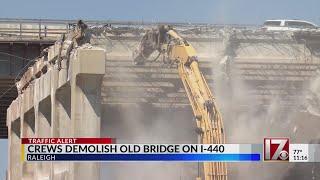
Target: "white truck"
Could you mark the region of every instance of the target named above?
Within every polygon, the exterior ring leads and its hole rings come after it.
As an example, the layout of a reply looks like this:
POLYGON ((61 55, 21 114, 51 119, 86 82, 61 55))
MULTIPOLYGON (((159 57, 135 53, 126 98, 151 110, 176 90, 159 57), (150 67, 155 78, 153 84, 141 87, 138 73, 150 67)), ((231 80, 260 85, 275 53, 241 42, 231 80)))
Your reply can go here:
POLYGON ((266 20, 263 25, 262 30, 267 31, 298 31, 306 29, 318 29, 318 26, 315 24, 314 23, 302 20, 266 20))

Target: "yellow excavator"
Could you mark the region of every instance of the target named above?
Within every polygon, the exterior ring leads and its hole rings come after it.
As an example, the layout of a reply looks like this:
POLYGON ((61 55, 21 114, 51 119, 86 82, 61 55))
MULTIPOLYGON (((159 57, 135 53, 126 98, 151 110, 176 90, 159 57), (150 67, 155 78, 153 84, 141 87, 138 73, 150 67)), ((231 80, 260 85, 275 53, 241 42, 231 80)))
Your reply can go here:
MULTIPOLYGON (((192 107, 195 118, 196 119, 197 131, 199 135, 199 143, 208 144, 221 144, 225 143, 225 138, 222 119, 216 103, 215 98, 211 92, 207 83, 203 75, 199 69, 197 54, 194 48, 184 39, 170 26, 165 25, 161 25, 156 28, 147 31, 133 54, 134 63, 138 65, 142 65, 147 61, 153 61, 157 59, 162 55, 163 63, 176 64, 178 68, 179 75, 182 81, 192 107), (149 59, 152 54, 157 51, 158 55, 152 60, 149 59)), ((226 163, 222 162, 203 162, 199 167, 199 171, 197 180, 227 180, 227 170, 226 163)))

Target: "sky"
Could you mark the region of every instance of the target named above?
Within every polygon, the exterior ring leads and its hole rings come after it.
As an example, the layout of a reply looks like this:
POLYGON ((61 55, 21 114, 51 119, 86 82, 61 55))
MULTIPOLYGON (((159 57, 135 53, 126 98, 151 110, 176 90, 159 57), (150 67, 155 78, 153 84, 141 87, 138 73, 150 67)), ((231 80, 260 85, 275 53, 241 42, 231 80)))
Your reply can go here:
POLYGON ((39 0, 1 0, 0 17, 15 18, 72 19, 79 19, 104 20, 110 19, 115 20, 125 20, 150 21, 157 22, 161 21, 170 22, 197 22, 212 23, 243 24, 262 24, 264 20, 277 18, 281 19, 285 18, 290 19, 305 19, 320 24, 320 16, 319 12, 320 0, 227 0, 156 0, 99 0, 39 0))
MULTIPOLYGON (((57 0, 1 0, 0 13, 0 18, 30 18, 53 19, 69 19, 112 20, 126 20, 157 22, 194 22, 224 24, 262 24, 265 19, 302 19, 311 21, 320 25, 320 13, 319 15, 320 0, 226 0, 159 0, 155 1, 151 0, 57 0)), ((7 140, 0 140, 0 180, 4 177, 7 161, 7 140)))
POLYGON ((6 172, 7 166, 7 160, 8 160, 7 156, 8 152, 7 147, 7 140, 1 139, 0 140, 0 180, 5 179, 6 172))

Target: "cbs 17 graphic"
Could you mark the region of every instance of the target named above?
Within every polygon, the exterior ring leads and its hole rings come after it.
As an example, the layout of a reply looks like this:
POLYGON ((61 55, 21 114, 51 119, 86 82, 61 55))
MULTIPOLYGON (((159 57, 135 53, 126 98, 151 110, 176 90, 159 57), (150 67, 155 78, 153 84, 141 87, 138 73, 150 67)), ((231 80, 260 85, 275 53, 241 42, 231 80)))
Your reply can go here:
POLYGON ((264 138, 264 161, 289 161, 289 138, 264 138))

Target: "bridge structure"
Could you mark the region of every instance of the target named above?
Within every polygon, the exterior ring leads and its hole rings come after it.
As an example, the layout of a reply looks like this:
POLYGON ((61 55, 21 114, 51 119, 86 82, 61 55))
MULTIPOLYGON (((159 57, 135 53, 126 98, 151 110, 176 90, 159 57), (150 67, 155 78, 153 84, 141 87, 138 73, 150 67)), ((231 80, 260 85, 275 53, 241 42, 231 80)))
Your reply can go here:
MULTIPOLYGON (((39 56, 44 49, 51 45, 63 35, 69 32, 74 26, 76 20, 22 19, 0 19, 0 138, 7 138, 6 115, 6 110, 10 104, 17 96, 17 92, 15 84, 22 76, 27 69, 33 64, 35 59, 39 56)), ((104 48, 113 49, 110 55, 110 60, 107 64, 107 68, 110 67, 113 73, 117 68, 111 68, 113 66, 121 64, 127 64, 122 67, 117 67, 124 71, 125 66, 131 65, 131 53, 126 43, 128 42, 129 46, 136 45, 140 39, 144 31, 144 28, 149 28, 156 25, 156 23, 142 22, 136 22, 114 21, 86 21, 90 26, 95 35, 94 42, 104 48), (120 52, 121 50, 125 50, 119 54, 113 54, 113 52, 120 52), (126 61, 116 62, 118 58, 126 61), (114 28, 110 29, 111 25, 114 28)), ((187 30, 191 27, 199 27, 204 28, 208 26, 207 24, 201 24, 191 25, 187 23, 164 23, 178 26, 183 29, 187 30)), ((208 41, 207 37, 195 37, 194 39, 198 41, 208 41)), ((223 28, 224 25, 214 25, 219 28, 223 28)), ((172 77, 177 78, 177 75, 168 75, 172 77)), ((109 73, 105 78, 111 77, 109 73)), ((135 70, 139 71, 140 67, 135 70)), ((119 96, 118 100, 122 98, 119 96)), ((241 25, 239 28, 243 28, 241 25)), ((221 40, 221 37, 217 38, 221 40)))
MULTIPOLYGON (((56 167, 53 163, 49 166, 27 165, 19 161, 19 152, 12 150, 19 148, 20 137, 27 137, 100 136, 102 120, 101 118, 106 112, 108 118, 113 118, 110 111, 121 112, 118 108, 122 106, 139 106, 146 111, 160 109, 165 111, 169 109, 191 111, 188 99, 179 78, 175 65, 164 64, 160 58, 154 61, 149 61, 143 66, 137 66, 133 64, 131 57, 145 30, 154 26, 159 23, 104 21, 86 21, 90 28, 91 36, 90 47, 79 48, 79 53, 86 51, 81 57, 71 59, 72 66, 84 71, 77 74, 73 74, 63 68, 59 70, 53 65, 57 58, 58 49, 61 36, 67 33, 73 28, 76 21, 68 20, 0 19, 0 138, 9 138, 10 168, 8 173, 11 179, 54 177, 58 179, 75 179, 79 177, 94 177, 98 179, 98 167, 94 163, 86 165, 66 164, 56 167), (87 121, 78 115, 91 119, 96 122, 87 127, 83 126, 87 121), (90 169, 90 176, 80 173, 81 169, 90 169), (90 98, 99 99, 99 105, 93 105, 90 98), (81 112, 76 107, 80 107, 88 111, 81 112), (100 70, 87 72, 90 68, 100 70), (100 48, 98 53, 94 51, 96 47, 100 48), (94 59, 100 60, 96 65, 94 59), (93 80, 92 77, 97 77, 98 81, 93 80), (79 76, 80 80, 73 84, 79 76), (76 120, 83 124, 77 125, 76 120), (112 109, 107 112, 103 109, 112 109), (98 59, 95 53, 99 54, 98 59)), ((177 23, 166 23, 174 26, 180 34, 192 44, 198 53, 201 69, 211 88, 216 92, 219 80, 223 82, 222 95, 216 96, 225 118, 229 124, 234 123, 233 117, 239 113, 254 109, 259 110, 270 107, 274 102, 280 104, 279 108, 299 109, 303 104, 305 95, 311 82, 316 78, 319 67, 319 32, 306 31, 297 33, 287 32, 278 33, 262 32, 256 27, 244 25, 220 25, 177 23), (233 105, 231 114, 229 108, 224 107, 225 100, 222 96, 227 96, 231 99, 229 103, 233 105)), ((62 66, 67 67, 66 60, 62 66)))
MULTIPOLYGON (((8 107, 6 117, 6 126, 8 127, 9 163, 8 179, 41 179, 45 178, 54 179, 99 179, 99 167, 97 163, 88 163, 84 164, 74 163, 29 164, 20 161, 20 138, 25 137, 100 137, 101 99, 103 104, 144 104, 149 103, 156 106, 160 105, 169 106, 179 105, 188 106, 185 95, 174 99, 174 90, 179 90, 176 94, 182 94, 180 85, 176 83, 177 76, 174 67, 160 67, 154 71, 150 68, 159 66, 160 62, 152 63, 144 67, 134 67, 130 61, 130 43, 135 46, 140 36, 119 36, 119 34, 127 34, 128 30, 120 25, 115 29, 101 32, 99 28, 94 30, 91 44, 86 44, 71 51, 70 59, 65 54, 61 62, 62 68, 58 68, 60 53, 67 51, 68 42, 62 40, 54 41, 54 37, 49 35, 39 36, 40 40, 35 40, 41 45, 44 45, 38 42, 48 41, 33 59, 26 63, 25 67, 14 77, 17 95, 8 107), (138 90, 139 96, 136 92, 129 97, 120 95, 127 83, 135 92, 141 85, 142 89, 138 90), (104 44, 106 40, 111 42, 112 52, 108 51, 109 47, 104 44), (164 100, 157 100, 158 93, 164 95, 164 100), (137 80, 141 81, 141 84, 133 84, 137 80), (99 93, 103 88, 106 92, 99 93), (104 47, 98 49, 95 45, 104 47), (125 52, 122 48, 129 48, 125 52), (110 31, 110 35, 104 36, 110 31), (114 87, 117 90, 111 91, 114 87)), ((57 39, 64 33, 62 31, 56 34, 57 39)), ((20 57, 16 55, 4 52, 12 56, 20 57)), ((143 31, 136 30, 142 35, 143 31)), ((108 28, 109 24, 102 29, 108 28)), ((30 40, 35 37, 29 36, 30 40)), ((17 35, 14 31, 13 36, 17 35)))
POLYGON ((52 24, 51 22, 41 22, 41 20, 30 20, 8 19, 0 19, 0 95, 0 138, 7 138, 7 128, 5 123, 6 115, 6 110, 11 103, 17 96, 17 92, 15 86, 15 82, 22 76, 25 71, 32 63, 35 58, 39 56, 43 49, 54 43, 59 36, 67 31, 67 24, 63 23, 57 26, 52 24))
MULTIPOLYGON (((231 96, 238 100, 231 86, 240 80, 250 87, 248 93, 254 100, 254 105, 268 106, 274 97, 282 97, 283 106, 293 105, 292 99, 297 99, 296 94, 301 98, 305 90, 301 91, 316 74, 319 64, 318 52, 320 39, 318 32, 300 32, 295 34, 262 32, 255 26, 249 25, 224 25, 177 23, 161 23, 173 25, 181 35, 193 45, 198 53, 201 68, 212 88, 215 80, 223 76, 222 81, 228 82, 231 96)), ((108 105, 135 104, 166 108, 171 107, 188 107, 189 104, 175 67, 164 66, 161 60, 148 63, 144 66, 134 66, 131 59, 132 53, 139 42, 145 30, 160 23, 112 21, 86 21, 92 33, 91 44, 98 46, 106 50, 106 73, 103 78, 102 92, 102 103, 108 105)), ((15 84, 44 49, 51 45, 64 34, 68 33, 74 26, 76 20, 50 20, 28 19, 0 19, 0 92, 3 94, 0 99, 0 137, 7 138, 6 115, 6 110, 12 101, 17 95, 15 84)), ((248 101, 244 100, 239 103, 246 107, 248 101)))

